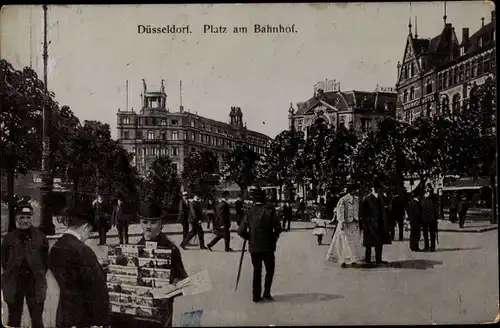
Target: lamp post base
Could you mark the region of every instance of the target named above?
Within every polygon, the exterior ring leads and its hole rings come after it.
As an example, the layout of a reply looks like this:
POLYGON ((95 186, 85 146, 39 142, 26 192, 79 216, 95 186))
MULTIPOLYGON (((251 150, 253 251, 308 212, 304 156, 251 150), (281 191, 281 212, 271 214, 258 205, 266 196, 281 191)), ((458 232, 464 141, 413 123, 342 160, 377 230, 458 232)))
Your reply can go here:
POLYGON ((49 235, 55 235, 55 226, 53 222, 51 197, 52 195, 52 178, 45 175, 42 179, 42 187, 40 188, 41 192, 41 223, 39 228, 44 234, 49 235))

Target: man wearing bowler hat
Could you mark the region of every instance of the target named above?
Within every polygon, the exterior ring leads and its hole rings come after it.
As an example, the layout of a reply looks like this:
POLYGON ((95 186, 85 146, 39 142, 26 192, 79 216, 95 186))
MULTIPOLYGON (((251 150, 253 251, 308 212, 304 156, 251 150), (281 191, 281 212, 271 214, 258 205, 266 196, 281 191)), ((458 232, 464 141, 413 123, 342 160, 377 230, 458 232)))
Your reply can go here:
POLYGON ((271 294, 271 287, 273 279, 275 267, 275 254, 277 241, 282 230, 281 225, 274 208, 265 204, 266 200, 266 194, 258 188, 253 194, 254 205, 248 210, 238 230, 238 234, 243 238, 249 241, 249 252, 250 252, 254 269, 253 278, 253 302, 259 302, 265 300, 271 301, 274 300, 271 294), (262 266, 263 262, 266 270, 263 296, 261 294, 262 266))
POLYGON ((25 296, 29 311, 31 318, 33 328, 43 327, 43 322, 42 317, 47 287, 46 276, 49 247, 47 237, 36 228, 32 226, 32 222, 33 208, 27 203, 21 203, 17 205, 15 218, 16 228, 12 231, 6 234, 1 245, 1 253, 2 277, 1 285, 6 302, 8 306, 8 320, 7 325, 13 327, 20 327, 24 301, 25 296))
POLYGON ((64 214, 68 228, 67 230, 51 249, 49 256, 49 266, 60 288, 60 294, 56 317, 56 328, 77 327, 104 326, 109 325, 109 297, 104 270, 95 253, 85 242, 97 228, 92 208, 92 204, 86 203, 79 199, 69 201, 69 206, 65 209, 64 214))
MULTIPOLYGON (((137 215, 139 219, 143 234, 142 238, 138 241, 137 245, 146 245, 146 242, 156 242, 157 248, 167 249, 171 249, 171 268, 170 283, 174 285, 179 281, 188 277, 183 264, 181 253, 175 244, 162 231, 164 224, 164 220, 165 214, 160 203, 151 198, 141 204, 140 209, 137 215)), ((132 327, 156 328, 163 327, 172 327, 173 317, 173 299, 162 300, 161 310, 161 322, 153 322, 141 320, 135 317, 113 313, 112 316, 112 326, 117 328, 132 327)))
POLYGON ((182 225, 183 231, 183 239, 185 239, 188 234, 189 230, 189 207, 190 209, 188 198, 188 193, 184 191, 183 193, 182 191, 182 199, 181 199, 179 204, 178 221, 180 221, 182 225))
POLYGON ((230 217, 230 208, 227 202, 227 197, 229 196, 229 192, 225 191, 222 198, 217 206, 216 217, 214 221, 214 229, 215 237, 207 246, 209 250, 214 246, 223 238, 225 243, 225 252, 233 252, 233 249, 230 248, 230 228, 231 224, 230 217))

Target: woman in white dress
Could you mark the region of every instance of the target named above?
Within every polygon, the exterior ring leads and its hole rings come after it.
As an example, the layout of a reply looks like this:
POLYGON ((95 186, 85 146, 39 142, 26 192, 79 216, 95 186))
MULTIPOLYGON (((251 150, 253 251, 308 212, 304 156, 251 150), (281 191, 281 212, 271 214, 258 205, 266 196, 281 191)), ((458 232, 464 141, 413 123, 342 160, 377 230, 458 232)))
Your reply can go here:
POLYGON ((357 195, 359 188, 358 183, 351 183, 347 189, 347 194, 340 199, 335 210, 335 213, 338 224, 327 254, 326 260, 340 263, 342 268, 352 265, 361 260, 362 252, 362 235, 359 226, 359 199, 357 195))

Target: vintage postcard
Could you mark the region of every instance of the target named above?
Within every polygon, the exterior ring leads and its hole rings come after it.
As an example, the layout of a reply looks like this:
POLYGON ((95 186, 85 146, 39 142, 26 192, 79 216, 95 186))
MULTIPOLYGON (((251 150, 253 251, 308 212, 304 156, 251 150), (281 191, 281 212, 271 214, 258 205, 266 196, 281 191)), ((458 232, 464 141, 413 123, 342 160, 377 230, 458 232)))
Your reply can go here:
POLYGON ((496 7, 492 1, 405 1, 395 2, 79 5, 10 5, 0 7, 0 69, 2 168, 1 226, 2 230, 2 324, 26 327, 124 326, 116 314, 125 312, 135 326, 152 316, 159 326, 406 325, 475 324, 498 321, 499 309, 496 34, 496 7), (42 303, 28 301, 32 292, 46 300, 42 303), (170 296, 153 306, 149 297, 170 296), (111 312, 80 308, 82 303, 111 312), (29 298, 26 306, 16 300, 24 294, 29 298))

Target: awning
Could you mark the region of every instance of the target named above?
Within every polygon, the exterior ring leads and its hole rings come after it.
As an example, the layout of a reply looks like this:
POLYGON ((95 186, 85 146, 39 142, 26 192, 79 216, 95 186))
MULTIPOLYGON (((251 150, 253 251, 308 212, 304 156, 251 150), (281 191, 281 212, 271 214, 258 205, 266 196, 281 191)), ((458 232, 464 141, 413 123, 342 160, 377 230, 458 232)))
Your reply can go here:
POLYGON ((443 191, 464 190, 478 190, 484 187, 489 187, 490 183, 489 179, 481 177, 476 179, 472 178, 465 177, 450 181, 446 181, 443 188, 443 191))

